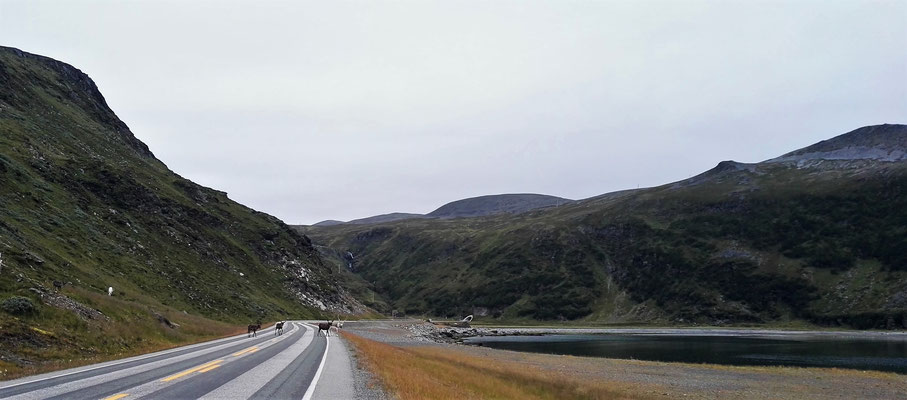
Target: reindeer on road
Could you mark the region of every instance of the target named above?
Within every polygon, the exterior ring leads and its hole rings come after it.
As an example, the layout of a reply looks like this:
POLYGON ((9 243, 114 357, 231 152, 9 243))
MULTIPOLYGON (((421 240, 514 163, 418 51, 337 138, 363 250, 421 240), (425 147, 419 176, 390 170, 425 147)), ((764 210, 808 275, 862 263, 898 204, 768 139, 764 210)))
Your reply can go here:
POLYGON ((261 324, 260 322, 258 323, 253 325, 253 324, 248 325, 248 336, 246 337, 256 337, 257 335, 257 330, 261 329, 261 324))
POLYGON ((282 322, 277 322, 275 325, 275 336, 284 334, 283 333, 284 321, 280 321, 282 322))
POLYGON ((325 336, 329 336, 331 326, 333 325, 333 320, 332 320, 328 322, 323 322, 318 324, 318 328, 319 328, 318 332, 315 334, 319 334, 322 332, 320 331, 325 331, 325 336))

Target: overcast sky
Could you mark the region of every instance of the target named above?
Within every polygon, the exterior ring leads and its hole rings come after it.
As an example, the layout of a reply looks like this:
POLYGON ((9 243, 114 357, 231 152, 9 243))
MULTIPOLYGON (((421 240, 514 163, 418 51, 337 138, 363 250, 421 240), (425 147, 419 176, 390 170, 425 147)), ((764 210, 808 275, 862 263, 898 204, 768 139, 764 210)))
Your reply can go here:
POLYGON ((248 2, 24 1, 0 0, 0 43, 68 62, 92 76, 116 114, 175 172, 194 181, 227 192, 232 199, 297 225, 328 219, 346 220, 395 211, 426 213, 451 200, 496 193, 542 193, 577 199, 617 190, 663 184, 697 174, 726 159, 757 162, 869 124, 907 122, 907 1, 682 2, 458 1, 381 2, 377 1, 248 2))

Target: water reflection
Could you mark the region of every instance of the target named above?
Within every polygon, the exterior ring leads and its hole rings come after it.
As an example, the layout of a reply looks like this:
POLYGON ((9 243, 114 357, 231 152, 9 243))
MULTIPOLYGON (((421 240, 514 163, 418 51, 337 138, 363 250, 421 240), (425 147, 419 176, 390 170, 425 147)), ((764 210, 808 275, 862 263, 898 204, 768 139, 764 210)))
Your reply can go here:
POLYGON ((488 347, 519 351, 614 358, 696 363, 707 363, 733 365, 775 365, 829 367, 876 370, 907 373, 907 340, 845 339, 791 337, 653 335, 573 335, 513 336, 473 338, 466 341, 470 344, 480 344, 488 347))

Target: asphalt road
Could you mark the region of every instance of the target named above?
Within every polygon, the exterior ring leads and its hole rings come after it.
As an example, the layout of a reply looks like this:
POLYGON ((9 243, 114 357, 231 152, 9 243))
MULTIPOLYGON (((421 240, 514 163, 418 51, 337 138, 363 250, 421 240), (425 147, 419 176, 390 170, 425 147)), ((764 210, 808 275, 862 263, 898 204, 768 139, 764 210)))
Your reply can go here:
MULTIPOLYGON (((338 393, 327 385, 338 383, 331 379, 320 380, 325 363, 330 358, 343 358, 334 350, 328 351, 328 347, 343 348, 342 342, 335 337, 328 338, 315 334, 317 328, 300 322, 292 321, 286 324, 282 335, 276 335, 273 328, 260 331, 256 337, 238 336, 182 347, 136 357, 61 371, 0 383, 0 399, 103 399, 107 400, 156 399, 299 399, 324 398, 326 393, 338 393)), ((335 362, 330 365, 346 365, 341 362, 335 362)))

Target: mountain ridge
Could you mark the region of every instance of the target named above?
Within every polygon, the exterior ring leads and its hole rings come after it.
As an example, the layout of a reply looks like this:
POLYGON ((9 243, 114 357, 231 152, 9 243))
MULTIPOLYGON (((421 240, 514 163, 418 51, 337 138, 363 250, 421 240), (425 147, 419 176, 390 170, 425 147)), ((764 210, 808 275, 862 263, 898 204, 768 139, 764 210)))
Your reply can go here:
POLYGON ((463 199, 450 202, 427 214, 405 213, 397 212, 356 219, 348 221, 328 220, 321 221, 312 225, 321 227, 348 224, 357 225, 383 223, 412 219, 425 219, 438 218, 442 219, 457 218, 464 218, 502 214, 516 214, 542 208, 572 203, 573 200, 548 195, 525 193, 518 193, 514 194, 508 194, 486 195, 463 199))
MULTIPOLYGON (((904 145, 907 141, 907 125, 899 124, 882 124, 862 127, 840 135, 764 161, 748 163, 731 160, 721 161, 712 169, 688 179, 670 183, 676 187, 692 184, 729 170, 745 170, 756 173, 760 166, 773 163, 807 163, 864 160, 873 160, 891 162, 907 160, 907 150, 904 145)), ((341 224, 363 224, 382 223, 415 218, 466 218, 500 214, 525 212, 542 208, 625 194, 636 189, 627 189, 606 193, 581 200, 572 200, 549 195, 526 193, 510 193, 478 196, 452 201, 427 214, 399 213, 383 214, 349 221, 325 220, 310 226, 329 226, 341 224), (515 205, 513 209, 507 209, 507 199, 519 199, 521 203, 515 205), (493 203, 482 207, 475 203, 493 203), (468 210, 456 210, 464 207, 468 210)))
POLYGON ((904 125, 896 124, 883 124, 863 127, 849 132, 766 161, 764 162, 785 162, 811 160, 843 160, 870 159, 887 162, 891 162, 907 160, 907 130, 904 125))

